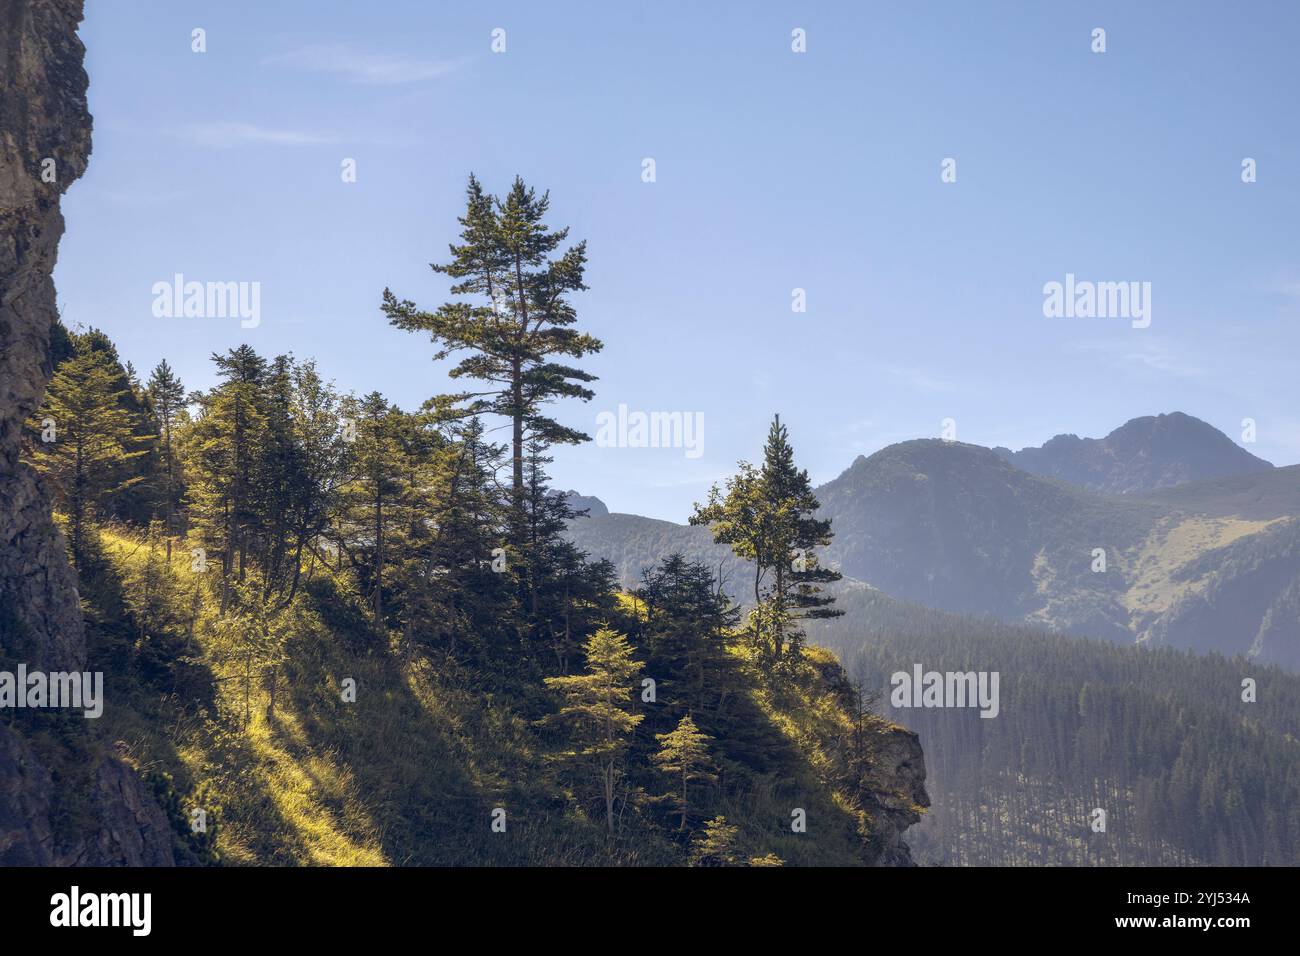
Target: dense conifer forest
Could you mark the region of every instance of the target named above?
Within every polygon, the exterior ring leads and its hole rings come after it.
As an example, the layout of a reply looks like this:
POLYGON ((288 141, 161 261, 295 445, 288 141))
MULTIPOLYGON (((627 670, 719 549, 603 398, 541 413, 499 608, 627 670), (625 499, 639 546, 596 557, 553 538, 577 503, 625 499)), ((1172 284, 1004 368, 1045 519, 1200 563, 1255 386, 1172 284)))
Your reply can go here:
POLYGON ((846 616, 814 627, 811 638, 839 653, 847 669, 863 686, 888 689, 891 675, 922 662, 925 670, 1000 672, 1000 708, 996 719, 982 719, 977 710, 898 708, 882 693, 880 711, 918 732, 924 744, 933 808, 909 835, 918 862, 954 865, 1293 865, 1300 857, 1300 677, 1273 667, 1235 658, 1061 636, 985 618, 955 615, 897 601, 859 584, 838 597, 846 616), (1092 827, 1097 808, 1107 811, 1104 833, 1092 827), (1242 689, 1246 678, 1254 682, 1253 694, 1242 689))

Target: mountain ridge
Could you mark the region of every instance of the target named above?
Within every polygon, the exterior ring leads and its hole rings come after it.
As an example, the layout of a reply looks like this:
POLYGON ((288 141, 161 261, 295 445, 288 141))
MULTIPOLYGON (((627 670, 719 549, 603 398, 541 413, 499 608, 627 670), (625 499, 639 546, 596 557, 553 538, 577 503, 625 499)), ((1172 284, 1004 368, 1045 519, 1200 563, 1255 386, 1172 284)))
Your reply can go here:
POLYGON ((1190 482, 1271 469, 1275 466, 1245 450, 1211 425, 1185 413, 1179 411, 1131 419, 1099 440, 1066 433, 1056 435, 1040 446, 1023 448, 1016 452, 1000 446, 992 450, 1023 470, 1042 476, 1057 478, 1101 493, 1118 494, 1154 490, 1190 482))
MULTIPOLYGON (((1291 623, 1300 597, 1300 466, 1248 466, 1246 471, 1162 487, 1109 494, 1020 468, 995 449, 937 439, 919 439, 893 444, 869 456, 858 455, 844 472, 816 489, 822 516, 832 519, 835 536, 824 558, 849 578, 867 583, 896 598, 944 611, 990 615, 1005 621, 1115 641, 1219 651, 1300 668, 1300 635, 1291 623)), ((631 587, 654 561, 676 550, 722 569, 729 592, 743 601, 743 564, 713 543, 707 529, 617 513, 570 524, 569 535, 580 548, 613 561, 623 584, 631 587)))

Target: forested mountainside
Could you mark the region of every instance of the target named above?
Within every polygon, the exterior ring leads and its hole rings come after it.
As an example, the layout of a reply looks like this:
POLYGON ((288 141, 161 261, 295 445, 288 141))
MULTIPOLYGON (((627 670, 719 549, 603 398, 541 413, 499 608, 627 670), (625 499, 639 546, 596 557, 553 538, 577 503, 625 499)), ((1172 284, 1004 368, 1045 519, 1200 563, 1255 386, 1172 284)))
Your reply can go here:
MULTIPOLYGON (((1122 496, 1103 495, 1022 471, 987 448, 937 440, 904 441, 856 461, 843 474, 816 489, 822 510, 837 530, 824 558, 847 576, 870 584, 895 597, 943 610, 989 615, 1046 629, 1132 643, 1215 650, 1300 669, 1300 650, 1294 606, 1300 586, 1300 466, 1272 469, 1122 496)), ((679 551, 726 569, 743 587, 744 569, 700 529, 633 516, 613 514, 571 522, 568 534, 584 551, 612 561, 621 579, 630 585, 655 555, 679 551)))
MULTIPOLYGON (((341 864, 909 864, 903 833, 925 810, 924 762, 916 735, 864 711, 835 659, 762 622, 743 623, 705 567, 667 560, 634 598, 618 593, 609 563, 589 560, 560 536, 575 510, 548 487, 549 450, 589 439, 546 414, 556 398, 591 399, 594 376, 576 365, 603 343, 578 329, 570 294, 585 288, 586 246, 546 223, 549 201, 519 180, 500 198, 469 177, 460 243, 435 270, 453 278, 452 301, 431 312, 376 289, 378 320, 428 338, 433 358, 461 354, 453 373, 495 390, 434 396, 417 412, 402 411, 378 393, 341 396, 310 361, 260 355, 247 344, 212 355, 216 384, 189 391, 164 359, 143 382, 104 332, 59 325, 51 275, 63 226, 58 198, 84 170, 91 146, 78 0, 26 0, 6 5, 0 43, 0 285, 0 688, 0 865, 341 864), (49 699, 49 687, 88 681, 84 711, 49 699), (505 448, 484 437, 488 416, 513 426, 505 448)), ((762 506, 807 508, 769 484, 762 506)))
MULTIPOLYGON (((577 322, 587 283, 587 245, 550 221, 550 197, 517 178, 496 195, 470 174, 460 215, 433 229, 446 257, 430 264, 446 300, 427 309, 372 278, 424 250, 349 259, 337 286, 292 282, 303 259, 259 256, 247 223, 203 237, 211 257, 168 245, 146 206, 244 195, 274 150, 353 141, 341 126, 442 95, 407 83, 434 82, 477 117, 459 89, 539 95, 534 57, 509 56, 486 84, 478 56, 361 48, 382 23, 334 25, 359 42, 292 50, 222 44, 220 37, 293 33, 230 29, 193 29, 150 15, 94 33, 140 43, 105 55, 107 90, 139 92, 140 62, 194 65, 181 104, 239 102, 238 78, 255 64, 285 92, 322 90, 347 116, 299 100, 300 130, 251 115, 166 124, 186 175, 167 185, 148 166, 157 137, 122 136, 109 149, 121 160, 77 212, 90 240, 63 264, 81 324, 62 324, 52 277, 63 227, 62 196, 85 172, 92 144, 79 0, 0 1, 0 866, 533 865, 777 866, 781 865, 1300 865, 1300 467, 1274 468, 1207 423, 1180 412, 1133 419, 1099 440, 1064 434, 1020 452, 932 440, 892 444, 814 489, 777 414, 755 465, 743 462, 680 525, 610 512, 598 498, 552 489, 548 469, 565 448, 590 441, 574 412, 597 395, 596 369, 633 374, 612 386, 620 433, 644 368, 592 362, 605 345, 577 322), (262 278, 279 288, 276 317, 256 340, 338 353, 379 323, 429 356, 449 393, 422 392, 403 408, 382 392, 342 393, 312 359, 233 337, 262 323, 259 304, 244 313, 244 288, 260 303, 262 278), (341 339, 298 320, 362 293, 374 312, 341 339), (99 326, 138 319, 159 349, 139 371, 99 326), (985 689, 991 700, 955 702, 919 689, 923 673, 985 689), (139 269, 165 268, 176 280, 148 315, 139 269), (183 342, 213 342, 210 368, 172 368, 183 342), (142 226, 123 232, 105 210, 135 210, 142 226), (900 675, 918 683, 912 707, 893 687, 900 675), (179 261, 219 270, 184 283, 179 261), (120 262, 103 254, 108 238, 134 253, 120 262)), ((735 385, 807 380, 825 370, 814 336, 792 351, 786 325, 726 364, 711 345, 680 361, 681 336, 650 328, 661 388, 702 410, 635 412, 670 424, 647 445, 703 456, 703 415, 726 415, 735 385)), ((291 215, 256 201, 244 209, 310 237, 323 221, 362 236, 376 222, 327 205, 345 183, 367 213, 413 205, 401 155, 362 162, 307 148, 291 215)), ((875 353, 865 357, 888 384, 867 398, 897 422, 935 410, 923 392, 950 390, 978 417, 1011 405, 875 353)), ((668 274, 628 243, 612 255, 610 325, 627 330, 626 289, 700 287, 728 268, 668 274)), ((818 389, 784 393, 801 416, 824 415, 823 441, 846 441, 873 425, 818 389)), ((643 214, 654 195, 680 204, 670 160, 657 190, 655 159, 611 155, 643 214)), ((857 298, 834 256, 792 280, 813 283, 814 324, 857 298)), ((1094 384, 1096 365, 1042 366, 1066 400, 1094 384)), ((582 138, 580 127, 552 122, 535 144, 556 157, 582 138)), ((550 16, 509 28, 524 51, 566 25, 550 16)), ((421 232, 445 171, 418 168, 421 232)), ((640 428, 599 446, 632 450, 608 473, 634 475, 640 428)), ((598 236, 626 236, 627 215, 586 217, 598 236)), ((827 241, 854 234, 851 209, 814 230, 827 241)), ((489 137, 440 158, 497 161, 489 137)), ((779 297, 740 305, 771 320, 788 314, 779 297)), ((1252 337, 1226 368, 1260 369, 1252 337)), ((954 311, 922 302, 917 323, 948 322, 954 311)), ((561 176, 590 182, 601 170, 561 162, 561 176)), ((1207 380, 1184 394, 1209 405, 1220 398, 1207 380)), ((798 287, 788 305, 806 319, 809 289, 798 287)), ((741 271, 773 257, 747 248, 741 271)), ((790 52, 808 52, 801 26, 790 52)))
MULTIPOLYGON (((351 568, 317 560, 291 603, 266 619, 255 652, 238 632, 243 612, 222 615, 205 581, 196 592, 188 551, 167 561, 162 542, 124 524, 100 529, 93 569, 84 572, 91 660, 108 662, 107 685, 114 693, 97 730, 140 770, 170 812, 178 862, 185 865, 593 865, 896 864, 910 861, 902 834, 928 804, 917 737, 877 718, 859 724, 851 689, 831 655, 812 649, 801 677, 774 693, 739 644, 710 634, 706 590, 653 613, 625 600, 606 605, 598 616, 616 632, 593 632, 570 678, 596 688, 616 683, 621 719, 637 722, 618 743, 615 834, 609 835, 595 763, 556 720, 563 702, 524 666, 490 662, 472 643, 458 651, 399 640, 374 625, 351 568), (792 834, 789 816, 795 807, 807 812, 808 832, 792 834), (657 678, 658 704, 643 702, 640 679, 657 678), (190 832, 192 808, 208 812, 206 835, 190 832), (683 771, 690 776, 685 802, 677 800, 683 771), (612 643, 591 653, 597 634, 612 643), (690 630, 675 627, 688 614, 690 630)), ((76 815, 81 768, 59 768, 64 813, 76 815)), ((673 579, 684 591, 693 586, 686 569, 673 579)))
POLYGON ((955 615, 900 602, 860 584, 839 592, 843 617, 810 625, 809 639, 836 651, 855 680, 878 693, 881 712, 919 733, 925 744, 932 808, 910 837, 917 862, 957 865, 1300 865, 1300 676, 1244 659, 1129 646, 1045 633, 984 618, 955 615), (1000 696, 997 719, 983 719, 975 709, 892 707, 890 677, 897 672, 911 673, 915 665, 938 672, 998 671, 1000 696), (1105 832, 1094 831, 1094 810, 1106 811, 1105 832), (1254 680, 1254 701, 1243 701, 1243 679, 1254 680))
POLYGON ((1170 487, 1179 484, 1267 470, 1274 466, 1246 451, 1208 423, 1180 412, 1132 419, 1101 439, 1081 438, 1071 434, 1058 435, 1039 447, 1024 448, 1015 452, 1001 447, 993 449, 1017 467, 1032 474, 1055 478, 1102 493, 1119 494, 1170 487))
MULTIPOLYGON (((1297 864, 1300 856, 1300 677, 1269 665, 1300 666, 1300 468, 1269 469, 1114 497, 1020 471, 990 449, 937 441, 916 441, 885 448, 816 491, 837 533, 825 554, 851 578, 832 588, 843 616, 809 624, 808 639, 835 651, 858 686, 876 695, 882 713, 919 733, 926 744, 932 807, 911 840, 918 862, 958 865, 1297 864), (983 719, 975 709, 892 707, 890 677, 920 664, 926 672, 999 672, 1001 701, 997 719, 983 719), (1105 832, 1092 828, 1097 808, 1107 813, 1105 832), (1242 700, 1247 678, 1255 682, 1253 701, 1242 700)), ((587 551, 612 560, 623 580, 632 580, 655 550, 679 550, 728 569, 740 601, 749 570, 697 528, 614 513, 570 522, 569 535, 587 551)))
MULTIPOLYGON (((189 393, 164 360, 143 383, 103 332, 54 330, 55 375, 25 434, 25 451, 51 489, 80 588, 89 666, 105 673, 102 717, 24 710, 13 719, 50 774, 42 787, 55 845, 73 841, 95 809, 98 750, 111 750, 125 773, 143 782, 167 859, 183 864, 413 864, 908 865, 904 834, 929 804, 917 736, 867 710, 832 654, 803 644, 778 592, 774 616, 744 617, 716 587, 716 569, 670 555, 633 594, 620 593, 608 562, 591 560, 561 537, 574 509, 547 485, 545 444, 537 439, 523 448, 521 485, 498 482, 510 450, 487 442, 480 418, 438 402, 407 413, 377 394, 339 395, 310 361, 262 357, 248 345, 212 356, 218 384, 189 393)), ((0 615, 0 670, 15 672, 34 647, 33 631, 20 615, 0 615)), ((34 820, 19 810, 1 817, 0 862, 27 863, 34 820)), ((780 510, 803 483, 782 430, 775 444, 793 483, 767 482, 751 503, 780 510)), ((816 506, 795 496, 794 512, 816 506)))
MULTIPOLYGON (((1300 859, 1300 677, 1246 657, 1223 657, 1206 641, 1200 653, 1068 636, 983 616, 952 613, 902 601, 854 580, 832 588, 843 617, 809 623, 808 640, 835 651, 858 686, 877 695, 881 713, 917 732, 925 742, 931 808, 910 839, 919 863, 994 865, 1019 864, 1296 864, 1300 859), (997 719, 980 718, 977 710, 891 708, 890 676, 917 666, 940 672, 999 671, 1001 700, 997 719), (1106 833, 1093 833, 1091 813, 1100 806, 1109 815, 1106 833), (1255 702, 1241 700, 1246 677, 1257 682, 1255 702)), ((610 528, 654 529, 652 534, 622 544, 629 558, 641 546, 694 544, 711 561, 699 529, 614 514, 619 523, 572 521, 570 535, 601 554, 599 534, 610 528)), ((1254 580, 1255 567, 1239 572, 1230 546, 1228 555, 1207 551, 1200 558, 1220 581, 1254 580)), ((1294 522, 1284 522, 1249 540, 1245 555, 1268 554, 1267 541, 1293 532, 1294 522)), ((1209 619, 1177 603, 1161 627, 1209 619)), ((1271 606, 1241 595, 1238 610, 1258 616, 1271 606)), ((1297 616, 1273 609, 1266 626, 1282 629, 1297 616)), ((1279 488, 1254 500, 1273 500, 1266 514, 1285 496, 1279 488)), ((731 558, 734 580, 744 585, 744 567, 731 558)), ((1178 498, 1197 502, 1197 486, 1186 486, 1178 498)), ((1290 554, 1294 542, 1277 540, 1274 551, 1290 554)), ((1207 573, 1193 561, 1188 576, 1207 573)), ((1212 502, 1231 500, 1232 495, 1212 494, 1212 502)), ((1279 603, 1292 593, 1280 588, 1279 603)))
MULTIPOLYGON (((547 484, 551 450, 590 439, 546 414, 555 399, 591 399, 595 377, 577 364, 603 343, 578 329, 570 294, 585 289, 586 246, 546 222, 550 199, 518 180, 500 197, 468 178, 460 243, 435 270, 453 278, 450 301, 432 311, 376 289, 376 320, 420 335, 435 360, 459 353, 451 377, 484 382, 488 390, 433 396, 417 411, 400 410, 380 393, 341 395, 309 359, 262 355, 247 344, 214 353, 211 387, 189 390, 164 359, 143 380, 103 331, 59 325, 51 276, 62 225, 57 198, 86 167, 90 129, 77 0, 24 0, 6 7, 0 71, 15 87, 0 107, 0 372, 0 693, 0 865, 418 864, 909 865, 904 834, 928 805, 917 736, 869 712, 830 653, 804 646, 779 588, 773 614, 744 618, 716 588, 713 569, 677 558, 663 561, 636 595, 620 594, 609 563, 590 559, 561 536, 575 509, 547 484), (77 676, 87 690, 77 709, 47 693, 77 676), (487 440, 488 418, 511 426, 506 446, 487 440), (36 179, 47 159, 62 172, 55 184, 36 179)), ((751 503, 786 516, 815 508, 781 431, 776 470, 751 503)))

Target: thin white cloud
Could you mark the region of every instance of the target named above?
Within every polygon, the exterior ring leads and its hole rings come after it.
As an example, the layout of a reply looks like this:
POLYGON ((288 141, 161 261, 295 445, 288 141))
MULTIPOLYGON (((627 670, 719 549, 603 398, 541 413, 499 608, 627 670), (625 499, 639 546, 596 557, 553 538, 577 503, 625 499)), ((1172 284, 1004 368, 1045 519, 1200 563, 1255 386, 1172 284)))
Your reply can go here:
POLYGON ((215 121, 207 123, 190 124, 181 128, 179 132, 182 138, 195 145, 216 148, 230 148, 244 145, 257 144, 292 146, 327 144, 338 141, 333 135, 297 130, 264 127, 251 123, 236 121, 215 121))
POLYGON ((1148 335, 1110 341, 1079 341, 1068 343, 1069 349, 1079 352, 1101 354, 1114 368, 1130 370, 1153 371, 1194 379, 1203 379, 1206 375, 1205 369, 1182 353, 1148 335))
POLYGON ((306 47, 266 58, 263 64, 283 66, 304 71, 335 74, 353 82, 370 85, 399 85, 440 78, 452 74, 464 64, 464 60, 417 59, 393 54, 369 52, 350 44, 324 44, 306 47))

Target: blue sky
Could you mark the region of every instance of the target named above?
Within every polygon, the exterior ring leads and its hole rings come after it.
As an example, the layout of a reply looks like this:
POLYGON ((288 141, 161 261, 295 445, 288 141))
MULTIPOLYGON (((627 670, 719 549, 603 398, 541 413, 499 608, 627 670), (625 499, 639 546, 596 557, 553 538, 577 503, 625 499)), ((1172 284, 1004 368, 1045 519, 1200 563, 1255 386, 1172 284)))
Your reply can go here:
POLYGON ((1259 423, 1254 453, 1282 465, 1300 461, 1296 363, 1300 344, 1300 134, 1296 121, 1300 8, 1288 3, 588 3, 91 2, 84 27, 95 129, 91 167, 64 200, 68 227, 55 277, 66 322, 103 327, 143 374, 165 356, 192 389, 212 384, 209 354, 247 341, 263 353, 313 357, 342 390, 379 390, 408 409, 450 387, 427 339, 388 327, 378 307, 384 286, 431 309, 446 299, 446 281, 427 266, 446 257, 471 169, 491 191, 504 191, 515 174, 552 193, 552 222, 589 241, 589 291, 577 298, 581 325, 606 343, 587 366, 600 377, 594 402, 562 404, 557 417, 594 435, 601 410, 703 412, 704 454, 688 459, 682 449, 557 448, 554 484, 601 496, 613 509, 678 520, 741 458, 755 458, 774 411, 789 425, 798 457, 818 483, 838 475, 856 456, 905 438, 938 436, 942 419, 955 418, 959 440, 1018 448, 1066 432, 1099 437, 1131 417, 1181 409, 1239 437, 1243 417, 1259 423), (151 287, 179 272, 195 280, 260 282, 261 325, 244 330, 237 319, 155 319, 151 287), (1150 281, 1152 322, 1043 316, 1043 284, 1070 274, 1095 281, 1150 281), (1242 158, 1257 160, 1258 182, 1241 182, 1242 158), (956 158, 957 182, 940 182, 940 162, 956 158), (193 28, 206 29, 207 53, 190 52, 193 28), (807 30, 807 53, 790 51, 793 28, 807 30), (358 182, 341 182, 342 159, 356 159, 358 182), (1107 52, 1090 52, 1093 28, 1106 29, 1107 52), (491 53, 491 30, 506 29, 506 53, 491 53), (807 312, 791 312, 792 289, 806 289, 807 312), (655 159, 657 182, 641 182, 642 158, 655 159))

